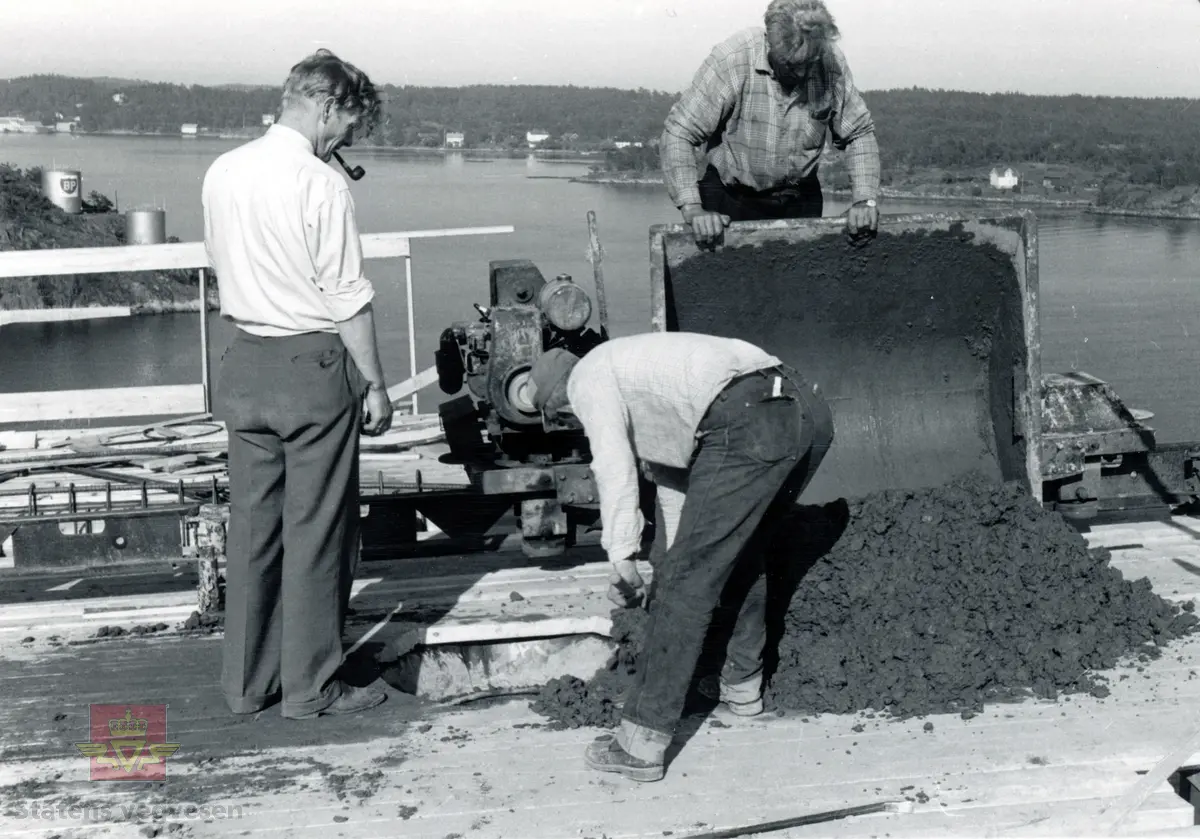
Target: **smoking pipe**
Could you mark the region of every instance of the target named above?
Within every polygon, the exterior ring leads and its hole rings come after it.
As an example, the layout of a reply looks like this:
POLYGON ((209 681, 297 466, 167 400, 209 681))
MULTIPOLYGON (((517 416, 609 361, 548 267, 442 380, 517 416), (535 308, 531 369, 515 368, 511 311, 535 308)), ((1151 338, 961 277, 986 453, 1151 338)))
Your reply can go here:
POLYGON ((352 169, 335 150, 332 155, 342 167, 346 173, 353 181, 357 181, 361 179, 365 176, 365 170, 360 166, 354 166, 352 169))

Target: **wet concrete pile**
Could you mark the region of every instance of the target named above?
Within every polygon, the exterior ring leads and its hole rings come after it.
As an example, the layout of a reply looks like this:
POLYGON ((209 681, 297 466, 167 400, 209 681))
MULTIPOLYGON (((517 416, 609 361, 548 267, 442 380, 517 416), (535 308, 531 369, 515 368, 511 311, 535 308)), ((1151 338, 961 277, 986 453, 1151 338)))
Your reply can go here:
POLYGON ((606 668, 598 671, 587 681, 574 676, 565 676, 554 679, 544 685, 530 707, 560 725, 571 728, 588 726, 615 727, 620 721, 622 694, 629 685, 636 670, 644 636, 647 614, 642 608, 625 609, 618 608, 613 611, 611 637, 616 644, 616 649, 606 668))
POLYGON ((788 561, 777 566, 774 589, 785 592, 796 586, 779 628, 778 663, 766 697, 772 708, 841 713, 870 709, 900 716, 953 711, 975 712, 985 701, 1086 692, 1106 696, 1102 673, 1133 657, 1157 658, 1164 644, 1196 630, 1198 617, 1154 594, 1147 579, 1131 581, 1109 565, 1107 551, 1090 551, 1084 538, 1058 514, 1046 511, 1016 482, 998 486, 969 476, 928 492, 886 491, 847 506, 844 527, 830 551, 816 560, 810 550, 839 529, 831 504, 809 521, 788 561))
MULTIPOLYGON (((988 702, 1079 693, 1107 696, 1104 671, 1135 660, 1157 658, 1167 643, 1195 631, 1199 623, 1189 602, 1183 609, 1154 594, 1147 580, 1129 581, 1108 564, 1107 552, 1089 550, 1083 537, 1058 514, 1046 511, 1017 483, 999 484, 969 475, 930 491, 883 491, 849 504, 841 501, 818 507, 797 507, 780 529, 770 562, 771 625, 767 653, 767 708, 812 713, 850 713, 869 710, 897 717, 949 712, 971 715, 988 702)), ((623 623, 620 651, 608 669, 589 682, 559 680, 543 689, 535 708, 563 725, 613 725, 619 717, 617 698, 635 669, 643 619, 616 612, 623 623)), ((718 615, 705 647, 709 654, 696 675, 717 668, 729 620, 718 615)))

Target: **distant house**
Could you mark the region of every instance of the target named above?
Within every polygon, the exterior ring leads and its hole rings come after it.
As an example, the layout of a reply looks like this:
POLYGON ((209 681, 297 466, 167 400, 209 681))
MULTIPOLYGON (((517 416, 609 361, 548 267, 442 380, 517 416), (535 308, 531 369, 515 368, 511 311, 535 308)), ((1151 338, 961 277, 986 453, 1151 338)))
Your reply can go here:
POLYGON ((274 124, 275 120, 274 114, 263 114, 261 118, 261 123, 263 127, 268 127, 274 124))
POLYGON ((1071 184, 1071 178, 1066 168, 1052 167, 1042 173, 1042 186, 1046 189, 1053 191, 1058 191, 1070 189, 1071 184))
POLYGON ((445 147, 450 148, 461 148, 464 143, 464 134, 461 132, 447 132, 445 136, 445 147))
POLYGON ((613 142, 616 149, 623 149, 631 146, 632 145, 631 141, 621 140, 617 140, 613 142))
POLYGON ((526 141, 529 147, 531 148, 535 147, 546 140, 550 137, 549 133, 541 130, 532 130, 527 132, 526 137, 526 141))
POLYGON ((198 124, 194 123, 186 123, 181 125, 181 135, 186 136, 198 136, 198 124))
POLYGON ((39 123, 33 122, 20 117, 11 116, 0 117, 0 133, 10 133, 33 134, 45 132, 47 129, 39 123))
POLYGON ((126 102, 126 98, 125 94, 121 92, 117 92, 112 95, 112 101, 118 105, 122 105, 126 102))
POLYGON ((74 133, 77 123, 70 121, 59 121, 55 123, 55 129, 56 133, 74 133))
POLYGON ((991 170, 989 177, 989 182, 992 187, 998 189, 1013 189, 1019 186, 1020 182, 1020 176, 1018 172, 1010 166, 996 167, 991 170))

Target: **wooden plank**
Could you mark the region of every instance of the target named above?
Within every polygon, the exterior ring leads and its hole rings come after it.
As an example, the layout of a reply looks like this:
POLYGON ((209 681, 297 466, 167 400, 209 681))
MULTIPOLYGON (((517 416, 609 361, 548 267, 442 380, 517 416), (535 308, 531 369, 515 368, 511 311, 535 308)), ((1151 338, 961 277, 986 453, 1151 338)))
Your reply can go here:
MULTIPOLYGON (((181 455, 169 456, 151 460, 145 464, 145 468, 152 472, 158 472, 175 473, 187 467, 197 466, 200 462, 200 455, 196 453, 188 453, 181 455)), ((222 464, 214 464, 219 468, 224 468, 222 464)))
POLYGON ((205 410, 203 385, 198 384, 154 386, 0 394, 0 425, 66 420, 85 420, 137 416, 168 416, 200 413, 205 410))
POLYGON ((388 398, 393 405, 432 384, 438 380, 438 372, 435 365, 398 384, 388 388, 388 398))
MULTIPOLYGON (((607 634, 612 606, 606 599, 608 562, 589 562, 559 573, 531 567, 518 551, 493 556, 471 573, 446 576, 444 571, 455 566, 456 559, 447 556, 435 566, 442 571, 419 573, 407 564, 386 564, 370 572, 380 574, 355 592, 352 603, 366 625, 376 622, 375 613, 388 613, 401 603, 407 612, 426 614, 418 618, 404 616, 387 620, 384 634, 375 640, 397 643, 450 643, 582 633, 607 634), (514 591, 524 599, 513 601, 514 591)), ((150 594, 122 595, 8 604, 0 608, 0 658, 45 653, 48 636, 57 634, 65 641, 89 638, 99 626, 183 621, 197 605, 194 590, 150 594), (22 646, 19 641, 32 634, 38 642, 22 646)), ((431 567, 414 561, 414 566, 431 567)))
MULTIPOLYGON (((467 228, 454 228, 432 229, 389 234, 373 234, 377 238, 382 239, 389 236, 403 236, 411 239, 420 238, 433 238, 478 235, 488 235, 512 233, 515 228, 510 225, 498 225, 467 228)), ((364 250, 366 247, 366 240, 371 234, 364 236, 364 250)))
POLYGON ((73 308, 44 308, 0 311, 0 326, 16 323, 31 323, 60 322, 121 317, 128 317, 132 315, 132 308, 128 306, 89 306, 73 308))
MULTIPOLYGON (((79 275, 160 270, 188 270, 210 267, 203 241, 169 244, 13 251, 0 252, 0 279, 45 276, 79 275)), ((513 233, 514 227, 506 226, 440 229, 369 234, 361 236, 364 257, 368 259, 405 257, 410 255, 409 240, 415 238, 448 237, 513 233)))
POLYGON ((1145 539, 1165 538, 1171 536, 1200 538, 1200 519, 1189 516, 1174 516, 1167 520, 1157 520, 1145 522, 1100 526, 1087 531, 1084 535, 1088 542, 1097 546, 1105 546, 1138 543, 1145 539))
POLYGON ((1168 559, 1133 561, 1114 561, 1110 564, 1128 580, 1135 581, 1142 578, 1150 579, 1154 590, 1160 596, 1173 601, 1195 600, 1200 594, 1200 577, 1193 574, 1168 559))
POLYGON ((31 450, 36 448, 37 433, 30 431, 0 431, 0 451, 11 450, 31 450))
POLYGON ((1182 744, 1164 756, 1152 769, 1127 791, 1117 798, 1111 800, 1100 812, 1110 819, 1107 829, 1107 834, 1112 835, 1121 830, 1151 794, 1176 771, 1181 767, 1184 763, 1200 746, 1200 728, 1194 728, 1189 738, 1182 744))
POLYGON ((24 277, 73 275, 159 270, 195 269, 209 266, 202 241, 169 244, 13 251, 0 252, 0 279, 24 277))
MULTIPOLYGON (((69 448, 72 434, 54 438, 35 451, 25 450, 0 451, 0 471, 51 465, 79 465, 109 460, 164 457, 189 453, 217 453, 227 449, 227 433, 223 430, 212 434, 167 442, 152 440, 124 443, 91 449, 83 453, 74 452, 69 448)), ((360 441, 361 456, 368 457, 377 453, 422 449, 442 443, 444 436, 436 417, 428 418, 423 415, 414 422, 402 417, 387 433, 374 437, 363 436, 360 441)), ((467 483, 463 467, 431 462, 421 468, 443 475, 456 475, 455 483, 467 483)), ((436 483, 443 480, 426 475, 427 482, 436 483)), ((431 448, 430 454, 435 457, 445 452, 431 448)))
POLYGON ((610 617, 595 615, 544 619, 538 620, 486 621, 475 623, 440 622, 434 625, 420 627, 405 633, 395 641, 393 651, 396 655, 403 655, 421 644, 426 646, 486 643, 571 635, 584 635, 591 634, 607 636, 611 633, 612 622, 610 617))
POLYGON ((89 453, 128 443, 143 443, 148 440, 165 441, 189 440, 207 437, 217 433, 224 433, 224 425, 213 421, 211 413, 206 412, 163 421, 150 425, 116 429, 108 428, 101 432, 71 437, 68 443, 70 448, 82 454, 89 453), (186 426, 199 427, 198 432, 189 432, 181 429, 186 426))
MULTIPOLYGON (((664 781, 651 786, 609 782, 584 769, 578 756, 594 731, 553 731, 523 706, 513 705, 441 715, 397 735, 341 742, 337 728, 324 736, 314 727, 304 735, 321 739, 307 747, 275 747, 259 753, 227 755, 229 740, 245 736, 245 728, 230 729, 226 720, 172 717, 172 731, 185 745, 171 771, 201 801, 218 799, 245 805, 237 829, 251 834, 380 836, 394 829, 397 808, 405 808, 403 835, 440 839, 451 832, 468 833, 471 823, 488 824, 483 836, 559 837, 568 834, 652 837, 672 832, 758 821, 840 806, 871 796, 892 796, 905 785, 929 793, 931 801, 914 805, 914 817, 839 824, 839 835, 992 835, 1036 829, 1049 813, 1066 817, 1084 833, 1100 796, 1118 787, 1133 768, 1119 759, 1093 767, 1027 768, 1012 778, 985 771, 942 781, 914 760, 907 772, 880 776, 867 748, 846 770, 832 776, 820 761, 847 744, 822 744, 817 730, 808 739, 785 736, 734 747, 751 732, 795 733, 796 725, 703 726, 687 744, 664 781), (321 783, 327 772, 357 776, 367 765, 382 775, 370 794, 343 806, 340 790, 321 783), (282 784, 256 783, 257 769, 267 763, 296 768, 282 784), (744 778, 738 797, 713 797, 711 791, 730 777, 744 778), (228 779, 243 778, 233 794, 228 779)), ((30 781, 72 768, 72 758, 40 760, 16 771, 3 769, 5 782, 30 781)), ((80 795, 91 803, 121 794, 118 785, 71 786, 74 775, 64 773, 49 795, 80 795)), ((1183 802, 1163 809, 1147 827, 1182 827, 1190 809, 1183 802)), ((195 824, 197 835, 227 835, 228 826, 195 824)), ((256 728, 272 725, 264 714, 256 728)), ((172 700, 170 708, 191 708, 172 700)), ((199 702, 192 714, 205 714, 199 702)), ((49 735, 61 743, 61 731, 49 735)))

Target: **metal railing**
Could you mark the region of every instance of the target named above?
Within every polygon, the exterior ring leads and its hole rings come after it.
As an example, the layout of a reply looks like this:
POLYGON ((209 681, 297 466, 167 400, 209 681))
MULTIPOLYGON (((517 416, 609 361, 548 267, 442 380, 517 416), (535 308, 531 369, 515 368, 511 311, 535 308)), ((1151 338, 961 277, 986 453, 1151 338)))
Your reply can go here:
MULTIPOLYGON (((194 386, 164 386, 133 388, 112 388, 59 392, 52 399, 48 393, 0 394, 0 426, 19 423, 91 417, 86 415, 94 410, 117 411, 104 417, 212 413, 208 288, 210 268, 203 241, 166 244, 0 252, 0 279, 173 270, 199 270, 201 367, 200 400, 195 399, 194 386), (64 410, 63 406, 70 406, 67 416, 52 416, 64 410), (147 406, 159 408, 147 412, 147 406)), ((364 259, 403 258, 411 382, 417 379, 412 260, 410 243, 413 239, 514 233, 513 226, 435 229, 371 234, 361 236, 364 259)), ((418 398, 415 389, 410 400, 413 415, 418 412, 418 398)))

